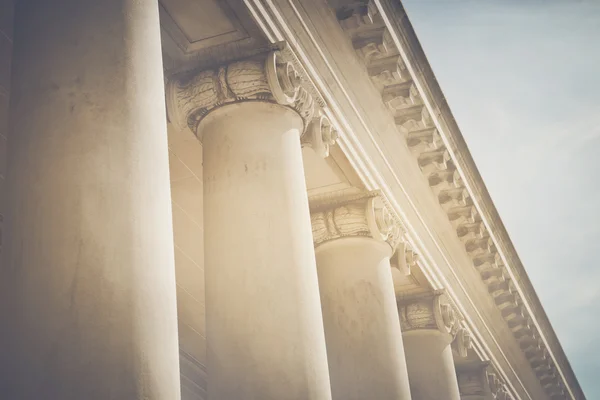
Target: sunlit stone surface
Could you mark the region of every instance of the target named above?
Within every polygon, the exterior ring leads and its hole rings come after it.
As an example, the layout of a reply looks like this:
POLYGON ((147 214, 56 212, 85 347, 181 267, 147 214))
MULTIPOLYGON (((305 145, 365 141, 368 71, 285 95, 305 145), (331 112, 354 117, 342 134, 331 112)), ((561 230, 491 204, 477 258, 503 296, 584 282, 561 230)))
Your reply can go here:
POLYGON ((584 395, 505 230, 399 0, 195 0, 19 1, 14 14, 12 0, 0 1, 0 221, 2 262, 0 266, 0 399, 297 400, 403 399, 426 400, 585 399, 584 395))
POLYGON ((1 348, 0 397, 8 399, 176 399, 180 397, 175 283, 165 110, 158 9, 155 1, 131 1, 114 2, 22 1, 16 6, 13 62, 7 195, 6 242, 0 280, 3 325, 1 348))

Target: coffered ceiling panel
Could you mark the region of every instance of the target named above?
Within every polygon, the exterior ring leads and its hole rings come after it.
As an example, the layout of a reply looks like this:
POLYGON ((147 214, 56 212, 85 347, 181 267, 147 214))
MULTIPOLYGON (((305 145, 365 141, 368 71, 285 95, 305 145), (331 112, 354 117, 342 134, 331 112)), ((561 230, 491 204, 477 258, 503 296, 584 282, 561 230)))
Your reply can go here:
POLYGON ((207 47, 247 38, 249 36, 235 13, 227 2, 222 0, 160 0, 161 12, 161 23, 164 29, 184 52, 189 53, 207 47))
POLYGON ((268 43, 263 33, 255 22, 243 0, 159 0, 163 55, 163 65, 166 77, 179 73, 199 68, 208 68, 228 61, 237 57, 243 57, 258 48, 265 47, 268 43))

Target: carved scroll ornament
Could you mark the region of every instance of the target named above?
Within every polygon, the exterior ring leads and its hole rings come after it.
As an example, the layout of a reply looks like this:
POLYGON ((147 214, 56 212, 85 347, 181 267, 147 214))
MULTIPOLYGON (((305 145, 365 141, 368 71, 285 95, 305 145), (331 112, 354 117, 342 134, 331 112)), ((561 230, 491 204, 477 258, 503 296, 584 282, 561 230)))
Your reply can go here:
POLYGON ((400 298, 398 301, 402 331, 406 332, 418 330, 438 330, 443 333, 448 334, 453 338, 459 330, 459 317, 457 313, 446 294, 442 290, 431 293, 400 298))
POLYGON ((489 371, 487 375, 488 382, 490 389, 494 399, 501 400, 508 400, 511 398, 506 389, 506 386, 503 381, 495 371, 489 371))
POLYGON ((488 381, 488 374, 487 370, 489 366, 489 361, 483 362, 478 361, 469 364, 457 366, 457 379, 461 396, 468 398, 482 398, 490 392, 488 381))
POLYGON ((311 208, 311 219, 313 234, 313 239, 316 246, 325 242, 345 237, 367 237, 386 242, 394 250, 399 242, 401 235, 401 228, 399 222, 384 200, 378 192, 372 192, 344 198, 333 198, 311 208))
POLYGON ((234 61, 216 68, 190 73, 170 79, 166 86, 167 108, 169 120, 181 129, 187 127, 202 140, 200 122, 213 110, 226 104, 248 101, 260 101, 273 103, 288 107, 296 111, 304 120, 304 127, 301 139, 303 145, 313 148, 319 155, 326 157, 329 152, 329 146, 333 145, 337 137, 337 131, 329 119, 323 112, 324 102, 286 46, 280 50, 275 50, 244 60, 234 61))
POLYGON ((499 378, 497 373, 489 361, 478 361, 467 364, 463 364, 457 367, 457 377, 461 396, 466 399, 484 399, 507 400, 512 399, 503 380, 499 378))

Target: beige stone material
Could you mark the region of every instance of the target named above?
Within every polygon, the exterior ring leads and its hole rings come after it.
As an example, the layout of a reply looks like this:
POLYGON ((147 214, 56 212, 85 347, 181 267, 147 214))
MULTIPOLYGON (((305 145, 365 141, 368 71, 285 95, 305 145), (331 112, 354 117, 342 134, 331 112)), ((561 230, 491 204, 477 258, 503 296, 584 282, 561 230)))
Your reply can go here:
POLYGON ((145 399, 220 400, 257 399, 380 400, 405 398, 447 400, 586 399, 497 212, 400 0, 1 0, 0 5, 0 321, 0 399, 145 399), (171 197, 167 181, 164 99, 168 104, 171 197), (176 303, 173 287, 173 240, 175 245, 176 303), (8 139, 8 116, 13 120, 12 137, 8 139), (15 65, 11 68, 14 25, 15 65), (18 3, 17 20, 13 22, 13 3, 18 3), (387 288, 392 279, 397 301, 387 288), (5 192, 11 212, 6 219, 5 192))
POLYGON ((163 78, 157 1, 24 0, 17 3, 15 24, 8 184, 7 253, 0 275, 0 310, 2 321, 0 384, 2 399, 171 400, 180 398, 174 261, 163 78))
POLYGON ((456 312, 448 301, 445 294, 439 292, 430 294, 399 299, 399 307, 408 372, 412 397, 419 400, 460 400, 460 396, 452 351, 451 344, 458 329, 456 312))
POLYGON ((208 399, 235 400, 239 399, 258 400, 268 399, 329 400, 331 394, 320 303, 300 140, 302 133, 310 129, 313 116, 318 110, 313 109, 313 99, 299 84, 299 78, 290 64, 280 64, 269 55, 267 59, 236 62, 213 71, 203 71, 186 81, 174 81, 169 84, 168 108, 172 120, 186 122, 203 142, 204 217, 208 393, 208 399))
POLYGON ((180 129, 187 127, 203 142, 203 132, 198 127, 204 117, 214 110, 224 105, 244 101, 259 101, 282 105, 294 110, 302 118, 303 124, 300 130, 301 145, 310 147, 319 155, 326 158, 329 154, 329 147, 334 144, 337 138, 337 131, 329 119, 324 113, 325 104, 315 86, 306 78, 306 74, 293 53, 289 49, 286 43, 281 43, 266 51, 266 50, 242 60, 236 60, 215 68, 185 74, 172 78, 167 86, 167 100, 169 119, 180 129))
POLYGON ((490 363, 488 362, 476 361, 457 366, 457 377, 461 399, 462 400, 493 400, 494 396, 490 388, 488 370, 490 363))
MULTIPOLYGON (((302 22, 314 28, 311 36, 323 38, 322 52, 333 55, 327 65, 338 65, 337 75, 345 86, 345 90, 355 95, 352 109, 342 113, 347 116, 357 109, 364 110, 363 119, 371 119, 370 129, 377 132, 379 149, 383 150, 395 177, 387 182, 393 189, 393 179, 399 179, 403 188, 400 195, 389 198, 401 202, 405 192, 413 200, 403 208, 405 214, 413 206, 419 217, 407 219, 407 225, 416 227, 422 220, 427 227, 419 236, 421 241, 430 235, 436 245, 427 245, 429 251, 437 247, 447 254, 431 262, 443 277, 444 285, 454 288, 453 297, 472 318, 477 314, 486 316, 486 322, 475 320, 474 328, 495 338, 485 342, 511 384, 512 396, 526 398, 560 397, 585 398, 580 387, 521 262, 495 208, 439 85, 421 47, 401 0, 367 0, 363 2, 340 1, 329 2, 335 9, 339 27, 352 48, 339 51, 344 45, 331 31, 318 7, 311 8, 312 15, 302 22), (518 345, 524 335, 538 335, 543 343, 536 351, 524 352, 518 345), (371 80, 369 89, 353 70, 354 63, 345 62, 354 53, 371 80), (417 181, 427 182, 430 190, 419 193, 417 181), (396 145, 398 131, 405 137, 405 146, 396 145), (387 129, 387 120, 394 120, 397 129, 387 129), (400 159, 411 159, 412 165, 401 164, 400 159), (499 281, 506 284, 499 290, 493 289, 499 281), (403 150, 410 150, 414 157, 407 157, 403 150), (470 289, 463 290, 463 282, 469 282, 470 289), (455 228, 448 230, 448 222, 455 228), (479 279, 484 285, 475 284, 479 279)), ((379 157, 376 152, 370 152, 367 163, 379 157)), ((318 74, 329 74, 328 68, 320 68, 318 74)), ((372 139, 366 135, 363 145, 372 139)), ((355 131, 360 129, 360 124, 354 124, 355 131)), ((305 40, 299 46, 308 46, 305 40)))
POLYGON ((389 259, 399 238, 399 226, 378 195, 369 194, 349 199, 332 199, 313 208, 311 217, 316 248, 316 254, 332 388, 333 400, 356 400, 369 399, 388 400, 411 399, 402 339, 389 259))

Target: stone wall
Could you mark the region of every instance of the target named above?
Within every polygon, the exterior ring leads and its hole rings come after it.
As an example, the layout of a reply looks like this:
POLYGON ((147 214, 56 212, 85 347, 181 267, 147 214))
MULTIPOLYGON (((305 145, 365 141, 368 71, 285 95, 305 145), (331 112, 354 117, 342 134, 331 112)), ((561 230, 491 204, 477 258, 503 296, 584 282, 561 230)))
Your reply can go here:
POLYGON ((182 400, 199 400, 205 398, 206 380, 206 358, 204 288, 203 205, 202 146, 190 130, 180 131, 169 124, 168 129, 171 186, 177 291, 178 318, 182 396, 182 400))
POLYGON ((10 68, 12 57, 13 19, 14 5, 13 0, 0 0, 0 251, 1 253, 4 213, 5 176, 7 160, 8 105, 9 107, 10 81, 10 68))

